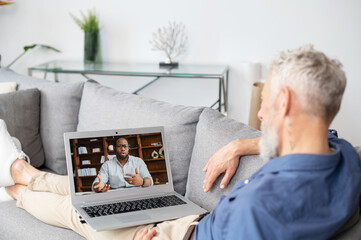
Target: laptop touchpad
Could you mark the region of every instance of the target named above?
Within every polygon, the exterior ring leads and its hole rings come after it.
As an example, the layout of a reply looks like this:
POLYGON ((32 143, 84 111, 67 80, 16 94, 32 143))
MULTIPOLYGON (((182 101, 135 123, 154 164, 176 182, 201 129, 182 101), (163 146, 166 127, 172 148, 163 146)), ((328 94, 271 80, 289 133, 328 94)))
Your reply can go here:
POLYGON ((134 214, 125 216, 115 216, 119 221, 124 222, 133 222, 145 220, 151 219, 151 218, 148 214, 142 213, 136 213, 138 214, 134 214))

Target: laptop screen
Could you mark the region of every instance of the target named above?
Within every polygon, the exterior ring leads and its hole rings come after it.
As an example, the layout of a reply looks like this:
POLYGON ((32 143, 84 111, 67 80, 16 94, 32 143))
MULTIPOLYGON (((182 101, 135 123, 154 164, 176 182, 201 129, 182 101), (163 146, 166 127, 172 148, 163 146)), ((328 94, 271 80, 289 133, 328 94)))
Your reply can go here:
POLYGON ((74 138, 69 140, 70 146, 73 171, 75 195, 92 194, 113 191, 120 191, 132 188, 152 188, 153 186, 167 184, 169 183, 167 175, 165 155, 164 147, 161 132, 152 132, 154 133, 123 135, 109 136, 86 138, 74 138))

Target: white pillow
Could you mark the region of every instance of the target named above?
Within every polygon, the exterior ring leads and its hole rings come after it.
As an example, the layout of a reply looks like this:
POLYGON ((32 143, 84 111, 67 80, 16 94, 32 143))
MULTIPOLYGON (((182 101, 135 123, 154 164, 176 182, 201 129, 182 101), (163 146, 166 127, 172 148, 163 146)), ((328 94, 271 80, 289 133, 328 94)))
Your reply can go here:
POLYGON ((17 87, 17 83, 15 82, 4 82, 0 83, 0 94, 12 92, 15 92, 17 87))

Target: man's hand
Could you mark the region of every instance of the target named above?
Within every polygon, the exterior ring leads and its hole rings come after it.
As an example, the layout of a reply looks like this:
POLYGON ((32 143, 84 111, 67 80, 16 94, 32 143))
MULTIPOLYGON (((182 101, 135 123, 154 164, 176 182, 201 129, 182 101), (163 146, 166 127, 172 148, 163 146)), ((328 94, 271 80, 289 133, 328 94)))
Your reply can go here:
POLYGON ((240 156, 250 154, 258 154, 258 147, 259 137, 254 139, 238 139, 231 142, 219 150, 212 156, 203 170, 206 174, 203 187, 204 191, 207 192, 210 190, 213 184, 220 174, 225 173, 220 185, 221 189, 225 188, 236 171, 239 163, 240 156))
POLYGON ((105 184, 102 180, 99 174, 97 176, 99 180, 99 182, 94 184, 94 188, 93 186, 95 192, 107 192, 110 188, 110 184, 105 184))
POLYGON ((134 240, 149 240, 153 238, 156 233, 156 231, 154 228, 153 230, 143 229, 142 231, 138 232, 138 233, 135 238, 134 240))
POLYGON ((137 186, 139 186, 143 185, 143 179, 139 173, 138 172, 137 168, 135 168, 135 174, 132 174, 126 173, 125 176, 130 176, 128 177, 124 177, 125 181, 129 183, 130 184, 137 186))

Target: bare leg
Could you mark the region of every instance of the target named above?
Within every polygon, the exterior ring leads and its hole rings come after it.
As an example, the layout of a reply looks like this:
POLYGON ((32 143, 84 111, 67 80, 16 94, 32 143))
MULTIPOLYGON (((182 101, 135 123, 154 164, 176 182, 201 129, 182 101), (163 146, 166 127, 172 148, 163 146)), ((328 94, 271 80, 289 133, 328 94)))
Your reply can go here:
POLYGON ((5 188, 7 192, 13 199, 17 200, 19 197, 21 193, 26 187, 25 185, 18 184, 14 184, 16 185, 10 186, 5 188))
POLYGON ((41 171, 35 168, 25 161, 26 160, 21 159, 17 159, 12 163, 10 171, 11 171, 11 175, 16 185, 17 184, 21 184, 27 186, 33 176, 41 172, 41 171))

